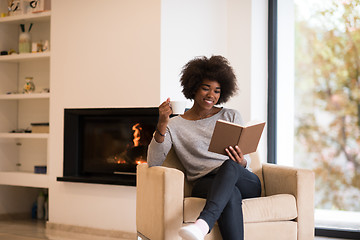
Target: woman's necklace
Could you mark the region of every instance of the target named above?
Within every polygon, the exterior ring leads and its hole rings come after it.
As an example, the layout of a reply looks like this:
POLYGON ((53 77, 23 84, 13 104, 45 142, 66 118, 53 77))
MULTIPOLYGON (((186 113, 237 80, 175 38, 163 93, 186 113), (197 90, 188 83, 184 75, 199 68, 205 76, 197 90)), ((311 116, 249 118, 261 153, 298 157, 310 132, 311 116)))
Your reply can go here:
POLYGON ((185 115, 184 113, 183 118, 190 120, 201 120, 211 116, 217 113, 218 112, 217 108, 212 107, 207 113, 203 115, 197 114, 197 111, 193 109, 191 109, 185 112, 185 115))
POLYGON ((213 113, 213 108, 211 108, 208 113, 202 116, 198 116, 198 120, 201 120, 206 118, 213 113))

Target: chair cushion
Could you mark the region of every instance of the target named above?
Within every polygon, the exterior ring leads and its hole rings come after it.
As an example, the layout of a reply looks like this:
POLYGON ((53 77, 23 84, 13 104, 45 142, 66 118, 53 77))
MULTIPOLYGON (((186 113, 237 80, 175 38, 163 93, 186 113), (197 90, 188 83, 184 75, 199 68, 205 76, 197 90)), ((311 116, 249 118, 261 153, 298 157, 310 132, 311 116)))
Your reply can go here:
MULTIPOLYGON (((279 194, 277 195, 248 199, 244 199, 242 209, 243 207, 244 222, 247 223, 266 222, 294 220, 297 216, 296 201, 294 196, 289 194, 279 194)), ((197 198, 193 197, 189 197, 184 199, 184 222, 186 223, 195 222, 200 213, 205 205, 205 199, 197 198)))

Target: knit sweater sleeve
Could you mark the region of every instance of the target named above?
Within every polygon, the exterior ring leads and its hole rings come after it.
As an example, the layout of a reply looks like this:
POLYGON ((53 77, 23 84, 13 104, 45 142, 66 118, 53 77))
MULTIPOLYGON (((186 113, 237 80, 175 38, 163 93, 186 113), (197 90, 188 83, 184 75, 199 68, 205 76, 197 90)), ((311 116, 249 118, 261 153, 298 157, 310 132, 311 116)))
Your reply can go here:
POLYGON ((167 128, 165 135, 164 142, 160 143, 156 142, 155 138, 153 137, 149 145, 148 149, 147 158, 147 162, 150 167, 155 166, 161 166, 165 160, 167 155, 171 148, 172 144, 172 142, 169 134, 169 130, 167 128))

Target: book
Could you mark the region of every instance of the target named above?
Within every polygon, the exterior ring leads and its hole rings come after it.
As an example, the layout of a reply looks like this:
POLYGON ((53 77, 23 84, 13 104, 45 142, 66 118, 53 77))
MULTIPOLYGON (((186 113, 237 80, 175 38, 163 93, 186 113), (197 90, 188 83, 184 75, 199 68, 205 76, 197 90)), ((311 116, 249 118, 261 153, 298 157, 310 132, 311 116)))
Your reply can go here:
POLYGON ((49 133, 49 123, 31 123, 32 129, 32 133, 49 133))
POLYGON ((234 147, 234 146, 238 145, 244 155, 255 152, 257 148, 259 142, 266 122, 262 122, 245 126, 241 126, 241 125, 222 120, 218 120, 216 123, 210 143, 208 151, 225 155, 227 155, 225 149, 230 146, 234 147))

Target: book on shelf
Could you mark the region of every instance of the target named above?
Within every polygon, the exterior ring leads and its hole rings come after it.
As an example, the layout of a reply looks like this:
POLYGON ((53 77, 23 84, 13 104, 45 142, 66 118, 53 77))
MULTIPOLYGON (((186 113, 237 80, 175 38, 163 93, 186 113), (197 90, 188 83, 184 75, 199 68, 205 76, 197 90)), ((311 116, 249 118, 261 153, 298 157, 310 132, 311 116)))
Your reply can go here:
POLYGON ((32 133, 49 133, 49 124, 48 122, 46 123, 31 123, 32 129, 32 133))
POLYGON ((216 123, 210 143, 208 151, 225 155, 227 155, 225 149, 231 146, 233 147, 237 145, 241 150, 244 155, 252 153, 256 151, 259 142, 265 125, 265 122, 252 123, 245 126, 222 120, 218 120, 216 123))

